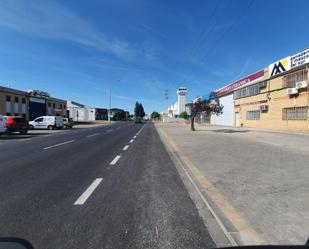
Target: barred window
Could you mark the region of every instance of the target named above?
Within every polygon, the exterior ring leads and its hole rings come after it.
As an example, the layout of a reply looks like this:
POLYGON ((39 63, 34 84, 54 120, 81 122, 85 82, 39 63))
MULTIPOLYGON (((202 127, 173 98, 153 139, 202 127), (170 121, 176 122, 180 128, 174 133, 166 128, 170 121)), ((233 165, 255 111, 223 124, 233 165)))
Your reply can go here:
POLYGON ((293 88, 297 85, 295 84, 302 81, 307 81, 308 78, 307 73, 307 69, 304 69, 284 76, 283 79, 283 87, 286 87, 293 88))
POLYGON ((305 107, 300 107, 284 108, 282 114, 282 119, 285 120, 307 120, 308 118, 308 106, 303 106, 305 107))
POLYGON ((260 118, 260 110, 255 110, 251 111, 247 111, 246 115, 246 119, 249 120, 259 120, 260 118))

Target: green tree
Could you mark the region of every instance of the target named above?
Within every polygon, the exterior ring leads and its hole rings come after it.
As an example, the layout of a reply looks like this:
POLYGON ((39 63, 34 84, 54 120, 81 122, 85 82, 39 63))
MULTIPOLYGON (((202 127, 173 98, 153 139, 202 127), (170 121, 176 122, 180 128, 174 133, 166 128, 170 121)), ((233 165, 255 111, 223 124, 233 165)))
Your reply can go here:
POLYGON ((151 119, 159 119, 160 118, 160 114, 156 111, 153 111, 151 115, 151 119))
POLYGON ((186 111, 183 112, 179 114, 179 118, 188 119, 188 115, 186 111))
POLYGON ((215 114, 217 115, 222 114, 223 106, 224 105, 221 105, 218 98, 213 98, 215 99, 207 100, 199 100, 190 104, 191 116, 191 130, 194 131, 195 129, 194 124, 194 120, 197 114, 203 112, 204 112, 209 115, 211 114, 215 114))
POLYGON ((145 115, 144 109, 142 104, 137 101, 135 105, 134 112, 135 117, 138 117, 143 118, 145 115))

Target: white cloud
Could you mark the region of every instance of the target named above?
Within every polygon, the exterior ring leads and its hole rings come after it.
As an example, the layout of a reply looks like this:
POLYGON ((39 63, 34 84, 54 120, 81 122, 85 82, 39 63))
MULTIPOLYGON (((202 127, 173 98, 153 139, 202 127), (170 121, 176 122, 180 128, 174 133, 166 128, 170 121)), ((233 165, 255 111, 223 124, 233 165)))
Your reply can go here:
POLYGON ((96 29, 89 23, 73 12, 61 5, 51 2, 32 0, 31 1, 25 0, 1 0, 0 7, 0 26, 21 32, 45 38, 59 40, 66 40, 102 51, 110 53, 120 58, 125 59, 141 56, 136 48, 125 41, 117 39, 112 39, 107 37, 96 29))

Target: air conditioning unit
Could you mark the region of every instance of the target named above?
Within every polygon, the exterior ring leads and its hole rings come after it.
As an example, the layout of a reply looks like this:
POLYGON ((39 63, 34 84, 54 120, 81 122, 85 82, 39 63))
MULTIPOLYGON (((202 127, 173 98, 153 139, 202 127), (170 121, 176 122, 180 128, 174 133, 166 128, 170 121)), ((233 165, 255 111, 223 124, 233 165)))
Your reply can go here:
POLYGON ((288 96, 289 95, 293 95, 298 94, 298 89, 294 88, 288 88, 287 91, 288 96))
POLYGON ((296 84, 296 88, 299 89, 308 87, 308 82, 306 81, 300 81, 302 82, 297 82, 296 84))
POLYGON ((261 105, 260 107, 260 111, 264 111, 264 112, 268 111, 268 105, 261 105))

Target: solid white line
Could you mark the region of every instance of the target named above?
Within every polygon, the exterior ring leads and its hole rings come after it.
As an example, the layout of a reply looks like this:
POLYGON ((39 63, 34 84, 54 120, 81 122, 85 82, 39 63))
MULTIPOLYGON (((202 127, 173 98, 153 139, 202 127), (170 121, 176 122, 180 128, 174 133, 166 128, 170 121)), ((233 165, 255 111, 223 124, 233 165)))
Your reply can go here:
POLYGON ((132 139, 128 142, 133 143, 134 141, 134 139, 132 139))
POLYGON ((128 149, 129 147, 129 145, 126 145, 123 149, 124 151, 128 149))
POLYGON ((95 136, 100 135, 100 133, 96 133, 94 134, 92 134, 85 137, 89 138, 95 136))
POLYGON ((66 144, 74 142, 76 140, 72 140, 68 141, 61 143, 50 146, 43 148, 44 150, 56 147, 66 144))
POLYGON ((74 205, 83 205, 93 192, 96 189, 103 179, 104 178, 98 178, 93 181, 93 182, 81 196, 75 201, 74 205))
POLYGON ((110 165, 115 165, 120 158, 122 156, 118 155, 110 162, 110 165))

